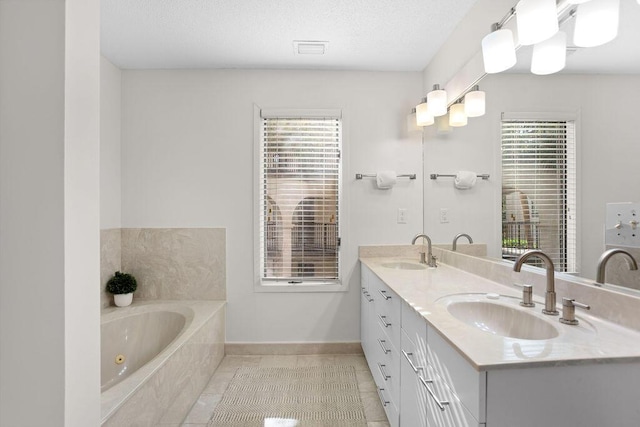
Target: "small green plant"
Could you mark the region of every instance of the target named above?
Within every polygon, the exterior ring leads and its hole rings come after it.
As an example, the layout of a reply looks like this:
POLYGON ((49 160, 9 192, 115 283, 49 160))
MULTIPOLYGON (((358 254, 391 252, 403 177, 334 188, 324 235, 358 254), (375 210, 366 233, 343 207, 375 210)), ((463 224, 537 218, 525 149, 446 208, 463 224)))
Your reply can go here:
POLYGON ((106 287, 106 291, 113 294, 126 294, 134 292, 137 288, 137 282, 135 278, 130 274, 124 273, 117 271, 113 277, 108 280, 106 287))

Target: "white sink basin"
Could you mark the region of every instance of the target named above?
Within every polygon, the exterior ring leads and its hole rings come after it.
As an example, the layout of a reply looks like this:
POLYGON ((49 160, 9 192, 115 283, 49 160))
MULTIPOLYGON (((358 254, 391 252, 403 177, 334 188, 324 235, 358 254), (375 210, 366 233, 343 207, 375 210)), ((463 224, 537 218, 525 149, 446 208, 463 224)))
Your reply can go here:
POLYGON ((381 264, 382 267, 393 269, 408 270, 422 270, 427 268, 427 266, 422 264, 402 261, 395 261, 381 264))
POLYGON ((448 297, 441 301, 446 302, 448 312, 457 319, 482 331, 499 336, 530 340, 543 340, 555 338, 559 335, 558 329, 550 322, 522 308, 487 299, 483 300, 478 299, 474 300, 452 297, 448 297))

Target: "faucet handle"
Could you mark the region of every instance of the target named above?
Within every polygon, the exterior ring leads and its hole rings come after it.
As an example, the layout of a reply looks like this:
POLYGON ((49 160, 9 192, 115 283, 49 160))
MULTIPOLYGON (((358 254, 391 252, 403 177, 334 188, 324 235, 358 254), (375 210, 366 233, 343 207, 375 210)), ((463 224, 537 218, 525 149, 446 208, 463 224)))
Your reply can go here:
POLYGON ((563 297, 562 302, 562 317, 560 317, 559 321, 564 324, 572 325, 576 325, 580 322, 575 318, 575 306, 582 308, 586 310, 590 310, 592 308, 588 305, 580 302, 578 302, 571 298, 563 297))
POLYGON ((526 307, 534 307, 535 305, 532 300, 532 285, 514 283, 513 285, 519 287, 523 289, 522 297, 522 301, 520 303, 521 306, 526 307))
POLYGON ((430 267, 436 268, 438 267, 437 262, 437 257, 432 255, 428 265, 430 267))

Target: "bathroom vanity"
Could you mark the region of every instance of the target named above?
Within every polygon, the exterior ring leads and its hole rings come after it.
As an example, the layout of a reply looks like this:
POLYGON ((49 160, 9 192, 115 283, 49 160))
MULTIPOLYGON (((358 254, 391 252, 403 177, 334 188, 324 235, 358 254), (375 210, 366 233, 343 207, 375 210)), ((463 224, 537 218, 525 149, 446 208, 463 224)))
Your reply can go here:
POLYGON ((533 283, 535 307, 521 307, 522 292, 508 282, 522 276, 495 262, 444 251, 434 254, 457 265, 468 264, 474 273, 442 263, 436 268, 427 268, 418 262, 419 258, 405 252, 380 256, 381 252, 361 251, 361 331, 362 345, 391 427, 456 426, 519 427, 553 425, 582 426, 640 426, 640 333, 633 322, 619 312, 640 307, 639 298, 557 280, 558 296, 585 299, 595 308, 590 312, 577 310, 578 325, 568 325, 558 322, 559 316, 541 314, 544 277, 533 271, 525 271, 522 278, 533 283), (615 305, 603 309, 602 304, 615 305))

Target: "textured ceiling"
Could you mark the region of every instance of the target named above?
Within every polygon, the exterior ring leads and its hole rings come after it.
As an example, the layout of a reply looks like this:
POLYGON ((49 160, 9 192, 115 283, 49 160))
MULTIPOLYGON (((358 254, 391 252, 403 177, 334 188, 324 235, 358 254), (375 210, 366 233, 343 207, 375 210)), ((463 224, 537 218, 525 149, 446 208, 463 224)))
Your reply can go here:
POLYGON ((420 71, 425 67, 476 0, 182 0, 101 0, 101 53, 119 67, 127 69, 182 68, 268 68, 403 71, 420 71), (320 40, 329 42, 327 55, 294 55, 293 40, 320 40))

